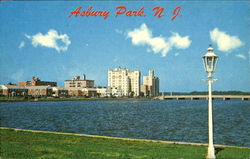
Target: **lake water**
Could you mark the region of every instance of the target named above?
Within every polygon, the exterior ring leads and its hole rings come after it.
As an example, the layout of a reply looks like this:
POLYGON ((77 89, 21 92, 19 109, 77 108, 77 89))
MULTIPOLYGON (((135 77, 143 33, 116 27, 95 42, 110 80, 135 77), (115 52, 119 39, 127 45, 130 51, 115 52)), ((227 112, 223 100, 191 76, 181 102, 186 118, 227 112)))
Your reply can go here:
MULTIPOLYGON (((77 133, 88 134, 123 137, 161 140, 206 143, 208 139, 207 130, 207 100, 164 100, 162 101, 74 101, 40 102, 22 102, 0 103, 0 112, 1 126, 6 127, 27 129, 77 133)), ((214 117, 214 144, 220 144, 233 145, 250 147, 250 101, 232 100, 224 101, 219 99, 213 101, 214 117)))

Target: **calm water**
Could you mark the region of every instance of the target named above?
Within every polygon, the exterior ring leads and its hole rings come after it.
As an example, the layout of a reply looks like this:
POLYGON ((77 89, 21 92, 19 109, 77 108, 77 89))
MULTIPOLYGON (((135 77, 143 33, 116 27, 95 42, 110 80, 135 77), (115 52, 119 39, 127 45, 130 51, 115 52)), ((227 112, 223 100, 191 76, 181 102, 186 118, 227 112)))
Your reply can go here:
MULTIPOLYGON (((39 130, 80 133, 135 138, 140 138, 162 140, 207 143, 207 100, 197 100, 193 101, 189 100, 166 100, 164 101, 73 101, 51 102, 26 102, 4 103, 0 103, 0 112, 1 126, 6 127, 39 130)), ((228 101, 218 100, 214 100, 214 139, 215 144, 220 144, 244 146, 250 147, 250 101, 232 100, 228 101)))

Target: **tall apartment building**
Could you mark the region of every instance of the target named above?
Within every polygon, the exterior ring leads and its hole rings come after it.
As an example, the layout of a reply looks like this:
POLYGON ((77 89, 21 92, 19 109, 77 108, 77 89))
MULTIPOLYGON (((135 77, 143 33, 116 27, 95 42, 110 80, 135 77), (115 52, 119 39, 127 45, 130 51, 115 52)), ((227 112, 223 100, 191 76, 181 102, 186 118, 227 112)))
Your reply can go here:
POLYGON ((136 70, 128 72, 129 80, 130 78, 130 89, 131 95, 135 96, 139 96, 140 94, 140 72, 139 70, 136 70))
POLYGON ((144 76, 143 79, 143 85, 141 86, 141 90, 145 97, 146 96, 158 96, 159 94, 159 78, 154 76, 154 71, 152 70, 150 71, 149 72, 148 76, 144 76))
POLYGON ((128 69, 116 68, 116 69, 108 71, 108 86, 112 88, 117 88, 118 91, 121 92, 121 96, 139 96, 140 94, 140 70, 128 71, 128 69))

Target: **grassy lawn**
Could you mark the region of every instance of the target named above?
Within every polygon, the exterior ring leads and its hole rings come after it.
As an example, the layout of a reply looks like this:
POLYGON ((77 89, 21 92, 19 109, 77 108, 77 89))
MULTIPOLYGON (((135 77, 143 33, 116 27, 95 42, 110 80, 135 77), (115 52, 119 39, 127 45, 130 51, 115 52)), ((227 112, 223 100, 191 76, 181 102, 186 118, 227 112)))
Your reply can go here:
MULTIPOLYGON (((203 146, 199 146, 178 144, 174 144, 141 140, 116 139, 101 137, 78 136, 71 134, 59 134, 53 133, 33 132, 18 130, 0 128, 1 142, 1 146, 0 153, 1 159, 13 158, 24 159, 38 158, 42 159, 49 158, 60 158, 90 159, 104 159, 108 158, 115 159, 203 159, 206 157, 207 147, 203 146)), ((250 148, 230 147, 217 147, 217 159, 250 159, 250 148)))

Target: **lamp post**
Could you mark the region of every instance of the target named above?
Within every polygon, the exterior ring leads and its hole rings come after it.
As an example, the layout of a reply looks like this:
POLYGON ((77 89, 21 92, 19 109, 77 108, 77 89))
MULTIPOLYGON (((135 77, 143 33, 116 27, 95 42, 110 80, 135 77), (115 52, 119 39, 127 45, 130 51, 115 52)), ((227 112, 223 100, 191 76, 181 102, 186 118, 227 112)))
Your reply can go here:
POLYGON ((213 117, 212 112, 213 114, 212 107, 212 83, 217 80, 215 79, 213 79, 212 74, 215 70, 216 65, 218 58, 213 51, 213 49, 211 45, 208 46, 210 47, 206 50, 209 51, 202 57, 203 59, 205 71, 208 73, 208 76, 206 81, 208 82, 208 119, 208 129, 209 139, 208 148, 207 159, 215 159, 215 152, 213 142, 213 117))

